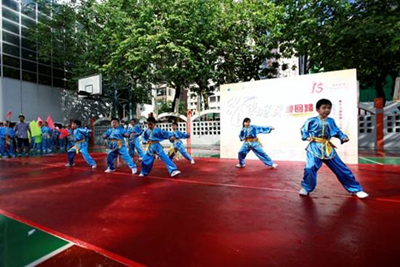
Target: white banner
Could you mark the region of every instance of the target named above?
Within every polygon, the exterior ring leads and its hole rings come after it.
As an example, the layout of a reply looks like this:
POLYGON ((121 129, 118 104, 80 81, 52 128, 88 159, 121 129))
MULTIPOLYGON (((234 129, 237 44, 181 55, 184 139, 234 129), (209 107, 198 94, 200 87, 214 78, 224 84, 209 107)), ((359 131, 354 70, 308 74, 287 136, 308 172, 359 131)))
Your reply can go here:
MULTIPOLYGON (((274 160, 295 161, 305 161, 307 142, 301 140, 300 129, 308 118, 318 115, 315 104, 321 98, 329 99, 333 104, 332 111, 330 117, 334 118, 338 127, 351 138, 349 142, 341 146, 338 139, 332 138, 333 143, 338 147, 337 151, 344 162, 352 164, 358 163, 358 91, 356 75, 356 69, 322 73, 286 78, 222 85, 221 90, 221 158, 237 158, 241 143, 238 136, 242 127, 242 122, 245 117, 250 117, 252 125, 265 126, 272 126, 276 129, 269 134, 260 134, 259 137, 267 154, 274 160)), ((246 158, 253 159, 257 158, 251 151, 246 158)))

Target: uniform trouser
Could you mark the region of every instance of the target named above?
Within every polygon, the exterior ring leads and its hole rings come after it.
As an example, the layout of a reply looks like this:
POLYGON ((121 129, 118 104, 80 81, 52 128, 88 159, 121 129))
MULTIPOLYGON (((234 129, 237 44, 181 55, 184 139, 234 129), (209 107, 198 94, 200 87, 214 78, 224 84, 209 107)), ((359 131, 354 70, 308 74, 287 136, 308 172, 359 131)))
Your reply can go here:
POLYGON ((302 187, 308 192, 312 192, 315 188, 317 183, 317 173, 324 162, 335 174, 340 182, 347 191, 351 193, 362 191, 362 187, 360 185, 356 180, 355 177, 346 165, 342 161, 338 155, 335 156, 331 159, 321 159, 315 156, 307 150, 307 158, 306 165, 304 171, 304 175, 303 180, 301 183, 302 187))
POLYGON ((134 163, 132 159, 129 155, 127 148, 124 146, 120 147, 122 148, 116 148, 108 152, 107 158, 107 162, 108 168, 114 170, 115 168, 114 164, 119 154, 120 156, 121 154, 122 159, 127 163, 128 167, 132 169, 136 168, 136 164, 134 163))
POLYGON ((46 137, 42 137, 42 148, 44 153, 45 153, 49 152, 47 151, 51 149, 51 139, 46 137))
POLYGON ((35 149, 35 137, 31 137, 31 140, 30 149, 35 149))
POLYGON ((66 148, 65 143, 65 139, 63 138, 64 139, 59 139, 59 142, 60 150, 65 150, 66 148))
MULTIPOLYGON (((186 158, 187 160, 192 161, 193 159, 188 153, 184 147, 184 146, 181 140, 174 142, 173 145, 174 149, 178 151, 182 154, 182 156, 186 158)), ((173 153, 170 155, 170 159, 174 159, 173 158, 175 155, 175 153, 173 153)))
POLYGON ((9 144, 5 149, 6 154, 10 157, 15 157, 15 152, 13 143, 13 139, 12 141, 11 139, 9 144))
POLYGON ((140 158, 143 158, 145 154, 142 148, 141 149, 140 141, 138 137, 137 137, 130 141, 129 146, 129 154, 132 158, 134 155, 135 149, 136 149, 140 158))
POLYGON ((5 139, 1 138, 0 139, 0 155, 4 157, 5 156, 7 156, 6 151, 5 152, 6 148, 5 147, 6 143, 5 139))
POLYGON ((262 148, 262 147, 258 141, 254 141, 256 142, 244 142, 238 154, 239 164, 243 166, 245 165, 245 158, 250 151, 251 149, 255 154, 264 164, 268 166, 272 166, 274 163, 271 159, 262 148))
MULTIPOLYGON (((96 164, 96 163, 93 158, 89 155, 88 151, 88 147, 86 143, 79 143, 78 145, 78 149, 87 163, 88 165, 92 166, 96 164)), ((76 154, 75 145, 68 150, 67 154, 70 166, 74 164, 74 159, 77 153, 76 154)))
POLYGON ((161 145, 157 143, 150 145, 145 155, 142 160, 141 167, 141 173, 145 175, 149 174, 152 168, 155 158, 154 154, 158 155, 161 160, 165 163, 169 173, 170 175, 173 171, 177 170, 177 167, 165 153, 161 145))

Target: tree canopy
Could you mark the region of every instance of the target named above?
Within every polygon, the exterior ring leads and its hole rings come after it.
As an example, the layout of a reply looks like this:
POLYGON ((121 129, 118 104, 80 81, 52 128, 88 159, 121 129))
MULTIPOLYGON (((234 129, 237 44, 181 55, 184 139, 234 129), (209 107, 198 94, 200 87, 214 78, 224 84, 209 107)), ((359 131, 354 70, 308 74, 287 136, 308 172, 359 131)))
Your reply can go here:
POLYGON ((206 100, 215 85, 275 77, 279 65, 275 64, 270 68, 262 68, 264 61, 281 57, 302 56, 308 59, 307 70, 325 71, 356 68, 362 85, 376 84, 378 96, 382 96, 382 85, 387 75, 397 76, 400 65, 400 37, 399 6, 397 1, 353 0, 243 0, 239 1, 227 0, 109 0, 98 2, 94 0, 81 0, 51 6, 52 19, 42 19, 33 35, 38 41, 39 58, 44 61, 51 59, 66 69, 73 88, 80 77, 102 72, 104 80, 105 95, 114 95, 113 86, 119 89, 118 94, 124 97, 131 104, 146 102, 150 99, 152 86, 165 83, 177 91, 171 109, 178 111, 180 94, 186 89, 191 88, 206 100))

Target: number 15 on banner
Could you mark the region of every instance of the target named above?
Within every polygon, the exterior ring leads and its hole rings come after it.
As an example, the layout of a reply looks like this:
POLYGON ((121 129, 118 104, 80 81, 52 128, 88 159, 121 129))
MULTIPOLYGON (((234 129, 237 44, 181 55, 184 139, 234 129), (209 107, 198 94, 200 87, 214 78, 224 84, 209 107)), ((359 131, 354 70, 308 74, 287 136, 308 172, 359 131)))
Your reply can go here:
POLYGON ((323 90, 323 83, 320 82, 320 83, 313 82, 312 93, 321 93, 323 90))

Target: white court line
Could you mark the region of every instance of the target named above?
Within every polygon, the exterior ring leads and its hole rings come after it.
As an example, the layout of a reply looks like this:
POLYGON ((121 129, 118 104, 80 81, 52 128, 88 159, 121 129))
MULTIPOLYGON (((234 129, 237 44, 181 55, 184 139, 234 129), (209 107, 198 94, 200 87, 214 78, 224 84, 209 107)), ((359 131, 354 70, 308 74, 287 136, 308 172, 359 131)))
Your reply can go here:
POLYGON ((385 164, 372 160, 371 160, 367 158, 362 157, 358 157, 361 159, 374 163, 379 165, 383 165, 385 164))
POLYGON ((36 266, 41 263, 42 263, 47 260, 60 253, 66 250, 74 245, 73 243, 68 243, 62 247, 38 259, 25 266, 26 267, 32 267, 36 266))

